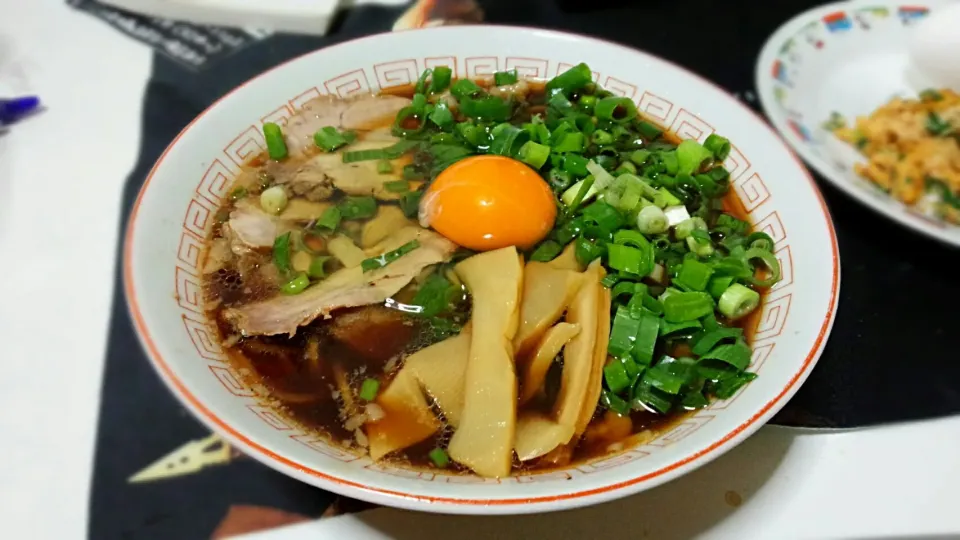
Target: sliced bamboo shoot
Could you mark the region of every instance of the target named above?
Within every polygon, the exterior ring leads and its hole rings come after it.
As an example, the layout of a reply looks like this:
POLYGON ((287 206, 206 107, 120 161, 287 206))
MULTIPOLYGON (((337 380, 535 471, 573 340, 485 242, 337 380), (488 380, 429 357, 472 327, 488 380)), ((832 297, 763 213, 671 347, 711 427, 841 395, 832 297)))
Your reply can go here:
POLYGON ((577 259, 575 253, 575 242, 570 242, 564 249, 561 254, 547 264, 554 268, 564 270, 572 270, 578 272, 582 272, 584 269, 577 259))
POLYGON ((449 424, 455 428, 459 426, 465 399, 465 372, 470 353, 471 329, 467 324, 458 336, 452 337, 423 349, 406 358, 403 369, 411 371, 429 396, 434 400, 449 424))
POLYGON ((553 268, 548 263, 530 262, 524 267, 524 282, 520 313, 520 323, 514 342, 514 347, 518 359, 525 357, 541 339, 545 331, 559 319, 570 304, 578 291, 584 275, 576 271, 553 268))
POLYGON ((415 225, 417 224, 405 216, 400 208, 396 206, 381 206, 378 210, 376 216, 364 224, 361 233, 361 247, 365 249, 371 248, 398 230, 407 226, 415 225))
MULTIPOLYGON (((574 439, 578 439, 584 432, 595 412, 602 390, 603 368, 606 362, 610 330, 611 291, 598 282, 599 298, 597 333, 595 344, 593 360, 593 369, 591 373, 587 394, 584 400, 584 405, 574 433, 574 439)), ((605 273, 601 266, 598 278, 603 279, 605 273)))
POLYGON ((441 428, 441 424, 431 410, 420 388, 419 384, 411 371, 401 370, 390 384, 377 398, 376 403, 384 410, 384 417, 376 422, 370 422, 365 425, 371 458, 376 461, 391 453, 411 446, 428 438, 441 428))
POLYGON ((515 435, 517 390, 512 341, 517 329, 523 269, 519 255, 513 246, 475 255, 458 264, 455 269, 473 298, 472 333, 465 379, 465 399, 460 424, 450 441, 447 451, 453 460, 470 468, 479 475, 489 477, 504 477, 510 473, 515 435))
POLYGON ((523 412, 517 420, 517 430, 515 446, 516 452, 520 461, 527 461, 545 455, 570 440, 573 434, 572 426, 560 424, 539 413, 531 412, 523 412))
POLYGON ((363 260, 368 256, 358 247, 354 243, 351 239, 343 235, 337 235, 330 239, 327 245, 328 251, 342 263, 347 268, 359 266, 363 260))
POLYGON ((600 260, 592 263, 584 273, 584 280, 566 315, 566 322, 580 326, 580 332, 566 345, 564 362, 559 393, 553 411, 553 417, 559 423, 569 427, 575 432, 580 422, 580 418, 590 391, 590 385, 593 377, 600 296, 600 260))
POLYGON ((522 369, 519 404, 521 406, 525 405, 540 392, 549 370, 554 360, 564 346, 579 333, 580 329, 579 325, 564 322, 560 322, 546 331, 526 364, 522 369))

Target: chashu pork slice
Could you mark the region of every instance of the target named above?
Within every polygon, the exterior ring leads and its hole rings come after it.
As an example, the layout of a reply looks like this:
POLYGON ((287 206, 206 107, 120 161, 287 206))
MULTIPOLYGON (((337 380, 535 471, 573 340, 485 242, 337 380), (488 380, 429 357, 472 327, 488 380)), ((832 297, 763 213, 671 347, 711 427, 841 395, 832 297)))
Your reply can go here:
POLYGON ((323 281, 294 296, 278 296, 267 300, 227 309, 224 315, 244 336, 285 334, 294 335, 298 327, 308 324, 319 317, 328 317, 336 309, 381 303, 395 294, 412 280, 426 267, 448 261, 458 246, 439 234, 417 227, 408 227, 400 230, 377 246, 378 250, 370 254, 375 256, 393 250, 414 239, 419 242, 419 246, 382 268, 365 272, 358 266, 339 270, 323 281))
POLYGON ((302 108, 288 120, 284 128, 286 142, 291 155, 301 154, 306 149, 315 148, 313 137, 315 133, 325 127, 334 127, 340 130, 370 130, 391 124, 400 110, 411 103, 410 99, 398 96, 369 94, 347 99, 342 99, 328 95, 315 98, 304 104, 302 108))

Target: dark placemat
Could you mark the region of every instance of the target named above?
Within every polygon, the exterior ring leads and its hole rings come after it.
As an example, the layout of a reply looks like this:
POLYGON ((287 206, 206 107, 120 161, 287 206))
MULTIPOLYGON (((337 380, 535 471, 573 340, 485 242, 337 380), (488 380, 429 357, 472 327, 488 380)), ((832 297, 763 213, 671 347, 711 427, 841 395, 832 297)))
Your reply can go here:
MULTIPOLYGON (((806 384, 774 421, 790 425, 847 427, 940 416, 960 411, 960 369, 948 327, 958 319, 951 308, 960 296, 960 286, 951 274, 960 262, 960 251, 926 240, 895 225, 821 182, 837 227, 842 261, 841 303, 837 321, 823 357, 806 384)), ((91 504, 90 535, 94 538, 203 538, 229 531, 248 531, 320 516, 335 497, 287 478, 235 452, 197 422, 169 394, 146 360, 136 339, 118 277, 116 287, 103 386, 91 504)), ((580 32, 631 45, 669 59, 712 80, 757 109, 752 92, 754 61, 767 35, 791 16, 816 4, 810 1, 782 0, 758 10, 755 2, 670 1, 652 0, 644 2, 523 0, 481 2, 488 22, 539 26, 580 32)), ((139 159, 124 188, 122 224, 149 168, 180 129, 218 97, 249 78, 285 60, 317 48, 362 35, 390 30, 401 10, 363 6, 349 11, 324 38, 261 34, 228 55, 220 55, 198 67, 158 53, 144 102, 142 146, 139 159)))

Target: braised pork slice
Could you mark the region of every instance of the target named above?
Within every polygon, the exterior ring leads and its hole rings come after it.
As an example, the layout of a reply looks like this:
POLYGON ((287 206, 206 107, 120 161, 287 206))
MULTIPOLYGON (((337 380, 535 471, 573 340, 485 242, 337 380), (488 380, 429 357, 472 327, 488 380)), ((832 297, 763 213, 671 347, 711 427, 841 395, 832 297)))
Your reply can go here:
POLYGON ((225 235, 230 237, 232 251, 236 254, 240 255, 251 249, 271 248, 278 233, 278 220, 262 211, 247 205, 238 207, 230 213, 230 218, 224 229, 225 235))
POLYGON ((294 335, 298 327, 307 324, 320 317, 329 318, 331 312, 337 309, 381 303, 394 295, 428 266, 446 261, 451 257, 457 246, 445 238, 429 230, 410 227, 398 231, 368 253, 373 256, 391 251, 415 238, 419 243, 419 247, 407 253, 384 267, 366 272, 359 266, 339 270, 323 281, 294 296, 278 296, 268 300, 228 309, 223 314, 244 336, 284 334, 294 335))
MULTIPOLYGON (((322 185, 329 183, 349 195, 362 196, 373 196, 382 200, 397 200, 401 195, 386 189, 385 184, 402 179, 401 173, 404 160, 394 160, 393 172, 381 173, 378 169, 379 160, 368 160, 348 163, 344 163, 342 152, 321 154, 309 159, 301 168, 311 173, 301 172, 293 178, 294 192, 299 189, 310 192, 309 184, 322 185)), ((391 138, 385 140, 356 142, 342 151, 357 151, 381 149, 391 146, 400 139, 391 138)))
POLYGON ((391 123, 401 109, 412 102, 407 98, 388 95, 365 95, 346 100, 331 96, 321 96, 306 103, 299 112, 289 119, 284 129, 288 150, 292 156, 314 147, 313 135, 324 127, 330 126, 343 130, 370 130, 391 123))

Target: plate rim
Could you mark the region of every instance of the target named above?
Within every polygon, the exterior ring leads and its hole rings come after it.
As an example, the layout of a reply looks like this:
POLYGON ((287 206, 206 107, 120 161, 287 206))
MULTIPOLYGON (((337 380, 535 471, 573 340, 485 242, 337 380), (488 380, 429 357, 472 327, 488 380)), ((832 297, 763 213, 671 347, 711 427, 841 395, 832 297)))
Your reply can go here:
MULTIPOLYGON (((778 56, 778 45, 811 22, 812 17, 818 20, 824 15, 838 11, 846 11, 855 5, 892 7, 906 5, 902 2, 893 0, 855 0, 830 3, 812 8, 798 14, 781 25, 767 38, 757 57, 754 70, 754 81, 761 107, 768 122, 793 151, 801 157, 804 163, 812 168, 832 185, 854 199, 876 212, 913 231, 953 247, 960 247, 960 227, 944 223, 944 227, 938 227, 925 218, 910 213, 907 206, 889 196, 881 199, 872 196, 865 188, 850 181, 847 176, 829 163, 809 150, 799 137, 786 124, 780 115, 774 114, 777 102, 773 97, 773 84, 767 69, 778 56)), ((938 6, 944 4, 943 0, 922 0, 921 5, 938 6)))

